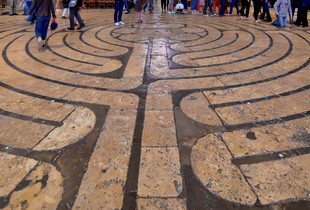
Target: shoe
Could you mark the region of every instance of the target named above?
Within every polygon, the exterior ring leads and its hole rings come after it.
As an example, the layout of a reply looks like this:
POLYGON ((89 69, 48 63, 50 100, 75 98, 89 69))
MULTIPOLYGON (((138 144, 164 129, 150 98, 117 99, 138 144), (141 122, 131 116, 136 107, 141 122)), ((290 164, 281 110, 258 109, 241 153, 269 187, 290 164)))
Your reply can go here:
POLYGON ((78 26, 78 24, 76 23, 73 25, 78 26))
POLYGON ((119 26, 119 23, 117 22, 113 23, 116 25, 114 26, 119 26))
POLYGON ((217 15, 214 13, 211 14, 212 18, 213 17, 217 15))
POLYGON ((175 14, 176 12, 175 11, 171 11, 171 14, 175 14))
POLYGON ((9 14, 9 16, 13 16, 13 14, 9 14))
POLYGON ((66 17, 64 16, 62 16, 62 19, 66 19, 66 17))
POLYGON ((231 16, 233 14, 227 13, 229 14, 224 14, 227 16, 231 16))
POLYGON ((44 43, 45 42, 42 41, 38 42, 38 50, 42 50, 44 43))
POLYGON ((77 30, 79 30, 83 28, 84 26, 85 28, 85 24, 83 25, 79 25, 81 26, 77 27, 77 30))
POLYGON ((259 20, 255 20, 255 23, 259 23, 260 21, 259 20))
POLYGON ((203 16, 210 16, 207 14, 203 14, 203 16))
POLYGON ((171 14, 171 11, 166 12, 169 14, 171 14))
POLYGON ((125 23, 121 21, 117 22, 120 24, 118 25, 124 25, 125 23))
POLYGON ((17 13, 13 13, 13 15, 19 15, 17 13))
POLYGON ((74 28, 68 27, 67 30, 74 30, 74 28))

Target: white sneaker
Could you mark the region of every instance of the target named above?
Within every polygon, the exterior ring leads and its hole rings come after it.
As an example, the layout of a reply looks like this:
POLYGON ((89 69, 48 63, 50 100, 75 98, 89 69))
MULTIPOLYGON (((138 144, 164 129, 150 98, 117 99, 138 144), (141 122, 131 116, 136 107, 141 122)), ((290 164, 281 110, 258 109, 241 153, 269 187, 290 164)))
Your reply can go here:
POLYGON ((169 14, 171 14, 171 11, 166 12, 169 14))
POLYGON ((210 16, 207 14, 203 14, 203 16, 210 16))
POLYGON ((171 14, 175 14, 176 12, 175 11, 171 11, 171 14))
POLYGON ((214 13, 211 14, 212 17, 217 15, 214 13))
POLYGON ((121 25, 124 25, 125 23, 121 21, 117 22, 121 25))
POLYGON ((119 26, 119 22, 115 22, 115 24, 114 22, 115 26, 119 26))

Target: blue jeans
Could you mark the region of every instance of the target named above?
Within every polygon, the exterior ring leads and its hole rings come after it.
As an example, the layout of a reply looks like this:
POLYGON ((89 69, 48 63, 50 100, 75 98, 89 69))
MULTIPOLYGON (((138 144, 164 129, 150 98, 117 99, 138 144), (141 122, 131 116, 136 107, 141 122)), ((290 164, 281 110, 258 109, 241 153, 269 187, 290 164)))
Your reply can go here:
POLYGON ((205 0, 205 4, 203 10, 203 14, 206 14, 206 11, 209 6, 209 10, 212 15, 213 12, 212 7, 211 0, 205 0))
POLYGON ((24 14, 28 14, 29 12, 30 6, 31 8, 32 1, 26 1, 26 6, 24 8, 24 14))
POLYGON ((238 1, 239 0, 232 0, 230 7, 230 14, 232 14, 233 7, 235 6, 237 11, 237 14, 239 14, 238 1))
POLYGON ((153 11, 154 10, 153 1, 154 0, 147 0, 147 6, 149 11, 153 11))
POLYGON ((192 3, 191 8, 192 12, 194 10, 196 10, 197 4, 197 0, 192 0, 191 3, 192 3))
POLYGON ((115 1, 115 6, 114 19, 114 23, 122 21, 121 20, 123 11, 124 1, 115 1))
POLYGON ((41 37, 43 41, 44 39, 45 41, 47 34, 48 28, 50 20, 50 16, 45 16, 41 17, 37 16, 36 18, 36 22, 35 29, 36 38, 41 37))
POLYGON ((129 2, 129 0, 125 0, 125 6, 127 10, 128 13, 130 13, 129 2))
POLYGON ((287 17, 286 16, 284 17, 277 16, 277 21, 275 21, 271 24, 279 27, 285 27, 286 25, 287 19, 286 21, 287 17))
POLYGON ((81 18, 78 12, 78 8, 74 7, 70 7, 70 13, 69 17, 70 21, 70 28, 72 28, 73 29, 75 25, 74 22, 74 17, 76 17, 77 21, 78 21, 80 26, 84 26, 83 20, 81 18))

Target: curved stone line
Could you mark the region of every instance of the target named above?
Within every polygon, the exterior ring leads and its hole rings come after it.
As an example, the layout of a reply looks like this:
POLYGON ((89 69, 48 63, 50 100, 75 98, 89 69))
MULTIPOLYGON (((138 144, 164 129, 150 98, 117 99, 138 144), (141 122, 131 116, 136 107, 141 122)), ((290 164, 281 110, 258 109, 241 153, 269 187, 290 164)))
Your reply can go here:
MULTIPOLYGON (((288 41, 290 45, 289 49, 287 51, 284 55, 277 59, 268 63, 264 64, 263 65, 252 68, 245 69, 240 71, 233 72, 229 72, 216 74, 200 76, 181 77, 165 78, 161 78, 161 80, 167 80, 184 79, 189 79, 200 78, 213 77, 224 76, 231 75, 248 72, 251 71, 265 67, 271 65, 280 61, 287 57, 292 51, 293 50, 292 43, 285 35, 283 35, 288 41)), ((200 67, 196 67, 194 68, 198 68, 200 67)))
MULTIPOLYGON (((60 57, 61 58, 62 58, 72 61, 85 64, 99 66, 104 66, 101 64, 93 63, 85 61, 83 61, 71 58, 60 54, 56 52, 51 48, 50 48, 48 44, 49 40, 50 37, 49 36, 46 40, 46 49, 50 51, 53 54, 60 57)), ((30 43, 29 41, 26 45, 27 51, 28 52, 31 54, 28 48, 29 48, 29 43, 30 43)), ((30 41, 35 38, 33 37, 30 41)))
MULTIPOLYGON (((219 40, 223 37, 223 31, 220 31, 221 33, 219 37, 215 39, 204 43, 204 45, 212 43, 219 40)), ((194 47, 199 46, 202 44, 197 44, 195 45, 189 45, 185 47, 194 47)), ((191 41, 184 41, 186 44, 186 42, 190 42, 194 40, 189 40, 191 41)), ((209 33, 205 36, 206 37, 209 33)), ((214 27, 213 27, 213 28, 217 29, 214 27)), ((211 25, 210 27, 212 27, 211 25)), ((201 39, 200 37, 199 39, 201 39)), ((197 38, 196 40, 198 40, 197 38)))
MULTIPOLYGON (((95 33, 95 38, 100 41, 111 45, 118 46, 123 48, 127 48, 129 51, 130 48, 134 48, 133 47, 129 47, 113 43, 110 43, 100 38, 98 35, 98 34, 105 28, 101 29, 95 33)), ((110 30, 110 36, 113 37, 111 33, 112 33, 110 30)), ((121 39, 120 41, 122 41, 121 39)))
MULTIPOLYGON (((82 32, 79 37, 80 41, 89 46, 97 49, 108 51, 112 52, 113 50, 106 49, 95 46, 90 44, 83 39, 84 32, 85 33, 89 31, 90 30, 94 28, 91 28, 87 30, 82 32)), ((102 29, 105 29, 110 27, 112 26, 108 26, 104 28, 102 29)), ((96 26, 94 27, 99 27, 100 25, 96 26)))
MULTIPOLYGON (((78 49, 74 48, 68 44, 67 39, 68 34, 67 34, 63 37, 63 41, 64 45, 70 49, 83 54, 90 55, 96 57, 106 58, 110 58, 110 56, 106 56, 94 54, 86 52, 84 52, 78 49)), ((110 51, 112 51, 111 49, 110 51)))
MULTIPOLYGON (((236 63, 242 61, 248 60, 252 58, 254 58, 268 51, 273 45, 273 40, 271 36, 266 33, 265 33, 269 38, 270 42, 268 47, 265 49, 256 54, 252 55, 248 57, 243 58, 235 61, 231 61, 223 63, 216 64, 204 65, 198 66, 198 68, 205 67, 208 67, 219 66, 234 63, 236 63)), ((183 65, 175 63, 172 59, 171 57, 169 60, 169 61, 176 64, 178 69, 183 68, 197 68, 197 67, 183 65)), ((285 35, 281 34, 283 36, 288 39, 285 35)), ((173 69, 172 67, 171 69, 173 69)))
MULTIPOLYGON (((193 51, 180 51, 178 52, 183 52, 179 54, 187 53, 191 53, 195 52, 193 53, 200 52, 206 52, 212 50, 218 49, 224 47, 226 47, 234 43, 240 38, 238 33, 235 33, 236 37, 231 41, 230 42, 223 45, 221 45, 214 47, 206 49, 193 51)), ((173 48, 172 50, 174 50, 173 48)))
POLYGON ((56 69, 57 70, 67 71, 68 72, 75 73, 83 75, 98 77, 105 77, 107 73, 97 73, 95 74, 83 72, 66 68, 60 67, 46 62, 39 59, 32 55, 32 54, 29 50, 29 45, 33 38, 35 37, 33 37, 26 43, 25 50, 29 57, 38 62, 45 65, 56 69))
MULTIPOLYGON (((251 33, 250 33, 252 38, 251 42, 247 45, 239 49, 237 49, 233 51, 224 53, 211 56, 209 56, 194 58, 193 60, 203 59, 206 58, 210 58, 222 56, 234 53, 236 53, 248 48, 249 47, 253 44, 254 44, 255 40, 255 38, 253 34, 251 33)), ((272 47, 271 45, 269 49, 272 47)), ((195 52, 197 51, 192 51, 195 52)))
POLYGON ((8 111, 5 110, 0 108, 0 115, 2 115, 17 119, 27 121, 33 122, 35 123, 47 125, 59 127, 63 125, 63 123, 58 121, 47 120, 47 119, 36 118, 29 116, 16 113, 8 111))
MULTIPOLYGON (((278 94, 274 95, 271 95, 264 97, 252 99, 240 101, 230 102, 221 103, 217 104, 212 104, 213 108, 219 108, 231 106, 244 104, 249 102, 250 103, 254 103, 262 101, 266 101, 272 99, 274 99, 282 97, 288 96, 302 92, 310 89, 310 85, 306 85, 308 86, 303 86, 303 87, 278 94)), ((210 108, 210 105, 209 106, 210 108)))

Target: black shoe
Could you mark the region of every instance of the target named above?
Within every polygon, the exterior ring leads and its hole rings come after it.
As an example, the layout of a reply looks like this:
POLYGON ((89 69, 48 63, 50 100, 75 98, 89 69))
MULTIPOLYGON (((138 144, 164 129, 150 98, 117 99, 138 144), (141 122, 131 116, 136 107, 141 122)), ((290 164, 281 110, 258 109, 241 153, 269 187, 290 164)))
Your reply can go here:
POLYGON ((19 15, 17 13, 13 13, 13 15, 19 15))
POLYGON ((9 14, 9 16, 13 16, 13 14, 9 14))
POLYGON ((74 30, 74 28, 68 27, 67 30, 74 30))
POLYGON ((79 25, 81 26, 77 27, 77 30, 79 30, 83 28, 84 26, 85 28, 85 24, 83 25, 79 25))
POLYGON ((62 19, 66 19, 66 17, 64 16, 62 16, 62 19))

